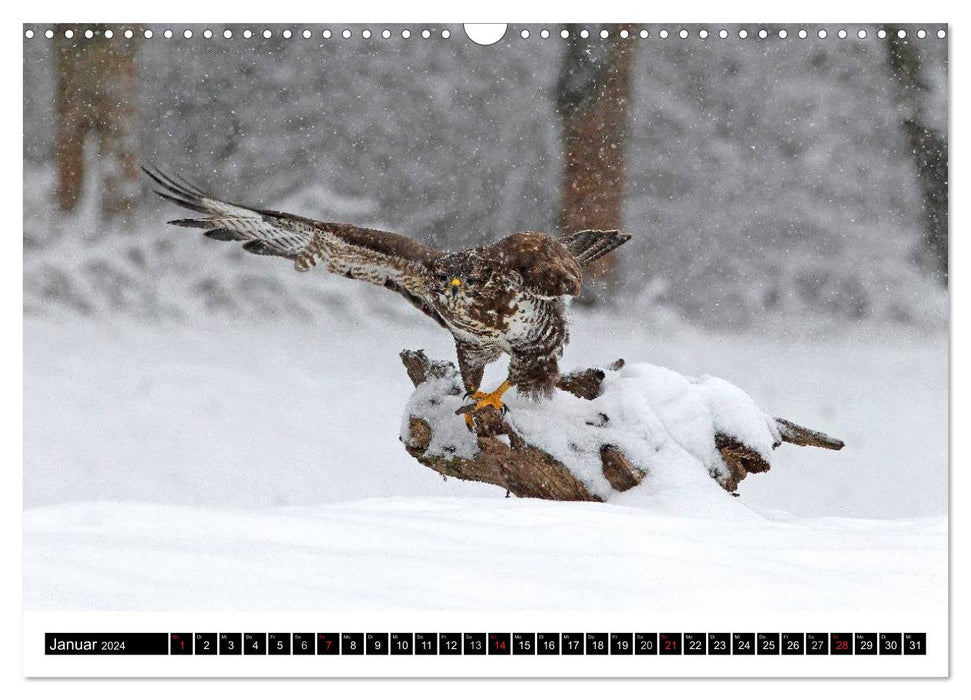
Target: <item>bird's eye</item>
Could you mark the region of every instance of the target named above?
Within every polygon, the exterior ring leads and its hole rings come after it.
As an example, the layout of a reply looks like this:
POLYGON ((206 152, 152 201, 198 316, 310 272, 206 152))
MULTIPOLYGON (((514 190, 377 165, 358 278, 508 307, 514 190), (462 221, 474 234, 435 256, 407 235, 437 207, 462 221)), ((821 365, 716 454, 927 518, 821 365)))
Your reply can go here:
POLYGON ((449 281, 450 277, 447 273, 438 273, 436 276, 436 281, 442 284, 446 284, 449 281))
POLYGON ((470 285, 476 285, 480 283, 481 282, 481 278, 473 276, 471 276, 466 279, 466 283, 470 285))

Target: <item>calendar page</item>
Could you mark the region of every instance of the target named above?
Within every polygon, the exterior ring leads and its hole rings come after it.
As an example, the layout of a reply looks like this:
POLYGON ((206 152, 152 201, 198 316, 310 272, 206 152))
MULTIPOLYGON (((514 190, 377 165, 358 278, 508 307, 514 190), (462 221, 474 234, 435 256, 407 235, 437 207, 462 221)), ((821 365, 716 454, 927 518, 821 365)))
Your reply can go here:
POLYGON ((23 24, 23 671, 30 677, 942 677, 949 673, 948 576, 948 57, 949 27, 943 23, 741 24, 281 23, 264 24, 32 23, 23 24))

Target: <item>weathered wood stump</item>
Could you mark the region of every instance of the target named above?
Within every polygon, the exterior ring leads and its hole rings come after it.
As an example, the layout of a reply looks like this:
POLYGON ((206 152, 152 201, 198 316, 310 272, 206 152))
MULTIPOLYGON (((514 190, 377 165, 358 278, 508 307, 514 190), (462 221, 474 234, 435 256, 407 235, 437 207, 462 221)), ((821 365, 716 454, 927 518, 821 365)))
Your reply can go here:
MULTIPOLYGON (((476 450, 474 455, 430 454, 434 427, 421 417, 409 415, 402 439, 409 454, 425 466, 447 477, 494 484, 517 496, 569 501, 604 501, 602 497, 593 493, 565 465, 543 450, 529 443, 514 429, 499 411, 489 406, 474 412, 470 405, 462 405, 455 413, 471 413, 476 450)), ((716 433, 715 445, 727 469, 717 481, 727 492, 734 492, 747 474, 767 471, 770 466, 763 456, 734 436, 716 433)), ((603 476, 616 493, 626 491, 641 483, 645 476, 616 445, 602 444, 599 450, 603 476)), ((619 371, 624 365, 624 360, 617 360, 605 369, 591 368, 564 374, 557 383, 558 389, 590 401, 600 396, 607 373, 619 371)), ((430 381, 456 377, 456 369, 452 363, 428 359, 423 351, 404 350, 400 355, 409 377, 416 388, 430 381)), ((776 417, 775 424, 779 438, 774 441, 773 449, 782 443, 838 450, 845 446, 842 441, 776 417)), ((453 396, 461 392, 454 386, 447 390, 453 396)))

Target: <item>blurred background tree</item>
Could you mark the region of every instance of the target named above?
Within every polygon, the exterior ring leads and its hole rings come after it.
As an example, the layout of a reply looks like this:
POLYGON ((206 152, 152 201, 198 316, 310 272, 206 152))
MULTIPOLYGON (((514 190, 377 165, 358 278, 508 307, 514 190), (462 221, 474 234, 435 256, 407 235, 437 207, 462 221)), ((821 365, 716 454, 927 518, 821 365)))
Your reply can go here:
POLYGON ((948 278, 948 142, 946 133, 929 125, 927 121, 927 103, 932 97, 923 69, 920 55, 913 42, 899 26, 890 25, 883 27, 887 33, 886 46, 890 69, 896 84, 896 90, 903 129, 914 163, 921 193, 923 241, 917 252, 917 259, 947 286, 948 278))
POLYGON ((121 27, 114 27, 111 39, 104 36, 107 24, 56 26, 53 41, 56 79, 55 98, 56 123, 54 148, 57 173, 56 201, 60 211, 70 213, 77 208, 88 177, 98 180, 91 189, 99 199, 99 209, 104 220, 115 220, 131 226, 139 192, 136 158, 137 148, 137 89, 134 41, 125 39, 121 27), (64 33, 69 29, 76 34, 69 38, 64 33), (91 31, 91 37, 80 38, 91 31))
MULTIPOLYGON (((589 26, 589 37, 584 39, 575 29, 569 33, 556 87, 556 108, 563 125, 563 144, 565 160, 559 221, 559 228, 564 233, 587 229, 622 229, 623 221, 625 152, 631 84, 631 74, 636 36, 635 25, 589 26), (600 38, 600 31, 607 28, 608 39, 600 38), (620 36, 622 29, 628 33, 627 39, 620 36)), ((583 300, 593 303, 604 300, 616 281, 616 256, 610 255, 594 263, 589 269, 594 284, 586 279, 583 300)))

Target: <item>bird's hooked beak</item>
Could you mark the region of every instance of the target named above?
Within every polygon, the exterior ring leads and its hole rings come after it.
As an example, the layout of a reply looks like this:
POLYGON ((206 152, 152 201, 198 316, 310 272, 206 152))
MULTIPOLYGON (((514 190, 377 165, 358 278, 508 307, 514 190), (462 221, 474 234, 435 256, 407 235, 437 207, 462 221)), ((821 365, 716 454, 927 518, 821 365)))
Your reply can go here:
POLYGON ((450 285, 451 296, 453 299, 456 298, 458 293, 461 286, 461 281, 457 278, 452 278, 450 285))

